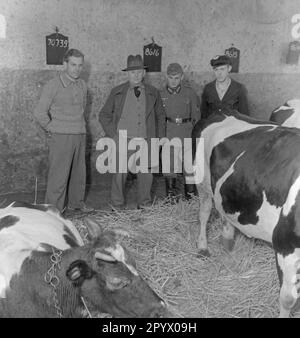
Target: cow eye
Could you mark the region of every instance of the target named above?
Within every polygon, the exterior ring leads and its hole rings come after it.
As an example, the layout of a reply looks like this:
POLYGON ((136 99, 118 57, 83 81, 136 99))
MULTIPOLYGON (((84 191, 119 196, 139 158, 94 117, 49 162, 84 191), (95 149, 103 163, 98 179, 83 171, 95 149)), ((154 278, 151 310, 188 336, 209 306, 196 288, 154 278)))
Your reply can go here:
POLYGON ((126 278, 112 277, 111 277, 107 279, 107 287, 111 290, 115 290, 123 288, 130 284, 130 280, 126 278))
POLYGON ((114 279, 113 277, 112 283, 116 286, 123 287, 129 284, 129 280, 127 279, 123 279, 115 277, 114 279))
POLYGON ((116 261, 107 261, 97 260, 97 263, 98 267, 102 267, 106 265, 116 265, 119 263, 116 261))

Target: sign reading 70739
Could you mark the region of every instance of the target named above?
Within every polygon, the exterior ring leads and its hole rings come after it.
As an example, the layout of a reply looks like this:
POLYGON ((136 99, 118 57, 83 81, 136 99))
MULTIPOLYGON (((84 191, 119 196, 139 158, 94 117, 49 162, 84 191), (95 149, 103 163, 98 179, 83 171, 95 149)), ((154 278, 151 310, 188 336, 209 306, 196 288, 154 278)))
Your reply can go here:
POLYGON ((66 39, 60 39, 54 38, 56 39, 51 38, 47 38, 48 46, 57 47, 68 47, 68 40, 66 39))
POLYGON ((53 34, 46 36, 46 63, 50 65, 59 65, 63 64, 63 57, 69 46, 69 41, 68 37, 63 35, 59 33, 53 33, 53 34))

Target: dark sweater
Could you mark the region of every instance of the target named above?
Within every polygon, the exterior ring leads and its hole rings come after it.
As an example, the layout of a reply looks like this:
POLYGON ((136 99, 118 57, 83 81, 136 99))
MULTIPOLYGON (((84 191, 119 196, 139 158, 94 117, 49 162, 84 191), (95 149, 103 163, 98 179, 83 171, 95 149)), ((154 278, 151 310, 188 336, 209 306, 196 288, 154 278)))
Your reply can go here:
POLYGON ((233 109, 238 111, 243 114, 249 115, 247 96, 247 92, 245 87, 241 84, 235 80, 231 79, 231 83, 222 100, 221 101, 219 97, 216 88, 216 80, 207 84, 204 88, 202 95, 201 104, 201 118, 203 119, 208 117, 214 113, 220 113, 224 110, 228 111, 233 109))

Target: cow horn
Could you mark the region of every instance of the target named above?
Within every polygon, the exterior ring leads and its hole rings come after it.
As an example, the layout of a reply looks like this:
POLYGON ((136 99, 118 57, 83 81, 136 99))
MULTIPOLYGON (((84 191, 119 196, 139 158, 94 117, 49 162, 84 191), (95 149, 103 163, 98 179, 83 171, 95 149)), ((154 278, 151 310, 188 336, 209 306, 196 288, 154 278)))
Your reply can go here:
POLYGON ((98 251, 96 252, 95 253, 95 257, 96 259, 100 259, 102 260, 112 262, 117 260, 115 258, 111 256, 98 251))
POLYGON ((86 217, 84 221, 88 231, 91 238, 95 238, 100 236, 102 232, 101 226, 93 219, 90 217, 86 217))

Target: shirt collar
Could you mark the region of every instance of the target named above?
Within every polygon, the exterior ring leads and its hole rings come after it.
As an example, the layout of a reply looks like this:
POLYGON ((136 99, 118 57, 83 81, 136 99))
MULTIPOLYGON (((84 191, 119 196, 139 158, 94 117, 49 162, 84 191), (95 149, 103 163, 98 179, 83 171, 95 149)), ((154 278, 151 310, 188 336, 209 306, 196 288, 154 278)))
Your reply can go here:
POLYGON ((181 85, 179 84, 176 88, 172 88, 168 86, 167 87, 167 91, 171 94, 177 94, 179 93, 181 89, 181 85))
POLYGON ((60 78, 62 83, 64 87, 66 87, 73 83, 77 83, 78 82, 78 78, 77 80, 71 78, 71 76, 70 78, 66 72, 61 72, 60 74, 60 78))
POLYGON ((225 85, 224 84, 222 88, 222 84, 220 87, 220 85, 216 80, 216 88, 219 89, 220 89, 220 88, 224 90, 226 87, 226 89, 230 86, 231 82, 231 78, 229 77, 225 85))
POLYGON ((140 85, 135 85, 129 84, 129 88, 132 90, 134 90, 134 87, 138 87, 142 89, 146 88, 145 87, 143 83, 138 84, 140 85))

